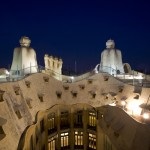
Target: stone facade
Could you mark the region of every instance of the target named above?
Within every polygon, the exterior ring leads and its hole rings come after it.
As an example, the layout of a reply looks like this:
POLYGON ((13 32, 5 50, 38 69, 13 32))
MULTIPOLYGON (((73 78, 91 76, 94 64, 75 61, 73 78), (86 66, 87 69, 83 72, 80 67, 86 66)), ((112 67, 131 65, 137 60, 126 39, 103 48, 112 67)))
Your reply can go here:
MULTIPOLYGON (((78 111, 82 110, 84 111, 92 109, 98 113, 97 127, 100 133, 96 132, 96 137, 97 143, 104 146, 104 144, 109 143, 113 150, 120 149, 125 147, 128 150, 134 149, 139 150, 139 144, 143 146, 142 150, 146 150, 149 145, 149 142, 143 139, 150 139, 149 135, 150 128, 144 124, 137 122, 128 115, 122 110, 118 108, 113 107, 107 108, 97 108, 99 107, 114 103, 115 101, 118 107, 122 107, 121 102, 124 98, 127 104, 134 99, 141 103, 146 103, 149 96, 150 89, 142 87, 138 88, 124 83, 109 75, 104 73, 94 74, 81 80, 76 82, 66 83, 59 81, 48 75, 41 73, 36 73, 25 78, 19 81, 13 82, 1 83, 0 86, 1 93, 0 110, 0 117, 5 120, 3 124, 1 121, 1 132, 0 149, 14 150, 21 145, 22 147, 35 146, 41 149, 44 147, 48 147, 49 140, 45 139, 48 138, 47 131, 48 127, 46 114, 52 114, 50 113, 57 112, 57 116, 60 116, 61 112, 65 112, 68 108, 69 115, 72 111, 72 105, 79 104, 77 108, 82 107, 78 111), (54 111, 50 108, 57 104, 61 105, 54 111), (36 126, 43 129, 37 131, 35 130, 36 126), (36 145, 36 139, 35 135, 42 140, 38 140, 36 145), (137 142, 139 137, 145 137, 139 141, 141 142, 137 142), (44 127, 40 121, 44 119, 44 127), (90 109, 86 109, 89 108, 83 104, 90 105, 90 109), (121 112, 123 120, 119 118, 121 112), (116 122, 119 126, 119 130, 116 126, 116 122), (36 116, 42 113, 41 117, 36 116), (26 130, 25 130, 27 126, 31 126, 26 130), (62 106, 66 104, 69 106, 62 106), (132 140, 126 140, 132 138, 132 140), (110 142, 106 142, 107 139, 110 142), (32 137, 33 141, 30 140, 32 137), (107 114, 112 114, 112 116, 107 114), (115 138, 118 140, 113 140, 115 138), (26 141, 25 143, 22 141, 26 141)), ((61 130, 59 126, 56 133, 60 134, 67 131, 65 130, 61 130)), ((75 128, 70 124, 67 130, 68 131, 75 128)), ((83 133, 89 133, 88 130, 84 130, 83 133)), ((75 129, 83 131, 80 127, 75 129)), ((77 110, 73 108, 74 112, 77 110)), ((73 121, 69 120, 70 123, 71 123, 73 121)), ((85 129, 87 128, 85 123, 85 129)), ((54 137, 51 134, 50 137, 54 137)), ((105 147, 101 148, 104 150, 105 147)), ((89 118, 85 115, 87 119, 89 118)), ((94 133, 93 131, 90 132, 94 133)))

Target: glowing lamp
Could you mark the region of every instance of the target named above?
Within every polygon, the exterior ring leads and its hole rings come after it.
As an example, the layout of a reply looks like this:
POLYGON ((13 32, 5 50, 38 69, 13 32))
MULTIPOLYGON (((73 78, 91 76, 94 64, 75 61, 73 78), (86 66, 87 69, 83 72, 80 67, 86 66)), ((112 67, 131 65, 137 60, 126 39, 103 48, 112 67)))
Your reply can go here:
POLYGON ((148 113, 144 113, 143 116, 144 119, 149 119, 149 114, 148 113))
POLYGON ((10 74, 6 69, 6 74, 9 75, 10 74))
POLYGON ((138 100, 133 100, 129 101, 129 102, 127 106, 128 110, 130 111, 133 116, 133 114, 136 115, 140 115, 141 114, 141 110, 143 110, 138 106, 140 105, 140 101, 138 100))
POLYGON ((124 106, 126 105, 126 102, 125 101, 121 101, 121 105, 124 106))
POLYGON ((72 81, 74 78, 72 75, 71 77, 72 81))

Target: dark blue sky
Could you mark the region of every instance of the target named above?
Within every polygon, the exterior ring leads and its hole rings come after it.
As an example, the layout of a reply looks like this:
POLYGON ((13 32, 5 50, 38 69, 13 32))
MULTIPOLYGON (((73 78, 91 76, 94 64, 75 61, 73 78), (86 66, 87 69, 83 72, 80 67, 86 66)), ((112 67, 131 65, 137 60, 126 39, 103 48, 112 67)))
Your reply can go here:
POLYGON ((66 68, 70 68, 74 69, 75 60, 77 63, 77 71, 84 72, 93 67, 100 62, 100 55, 105 46, 106 41, 111 38, 115 40, 116 47, 122 51, 123 63, 127 62, 135 69, 142 69, 150 72, 150 8, 149 10, 150 2, 143 0, 136 1, 134 0, 119 1, 111 0, 92 0, 88 1, 78 0, 71 1, 65 0, 33 1, 19 1, 15 0, 11 1, 3 0, 0 5, 0 53, 1 51, 0 60, 0 67, 4 67, 8 68, 11 64, 13 55, 13 49, 19 45, 19 40, 21 36, 28 36, 31 40, 31 46, 36 50, 38 62, 41 66, 45 63, 43 58, 45 53, 62 58, 64 63, 63 66, 66 68))

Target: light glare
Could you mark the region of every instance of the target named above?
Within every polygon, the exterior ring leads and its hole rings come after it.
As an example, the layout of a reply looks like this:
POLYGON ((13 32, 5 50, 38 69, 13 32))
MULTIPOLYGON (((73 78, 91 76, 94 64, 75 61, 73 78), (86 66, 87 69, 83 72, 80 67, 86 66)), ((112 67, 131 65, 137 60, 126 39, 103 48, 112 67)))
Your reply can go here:
POLYGON ((149 114, 148 113, 144 113, 143 116, 144 119, 149 119, 149 114))
POLYGON ((136 115, 140 115, 141 114, 141 110, 143 110, 139 107, 140 103, 138 100, 133 100, 129 102, 127 107, 129 111, 131 111, 132 116, 133 114, 136 115))
POLYGON ((125 101, 121 101, 121 105, 125 106, 126 104, 126 102, 125 101))

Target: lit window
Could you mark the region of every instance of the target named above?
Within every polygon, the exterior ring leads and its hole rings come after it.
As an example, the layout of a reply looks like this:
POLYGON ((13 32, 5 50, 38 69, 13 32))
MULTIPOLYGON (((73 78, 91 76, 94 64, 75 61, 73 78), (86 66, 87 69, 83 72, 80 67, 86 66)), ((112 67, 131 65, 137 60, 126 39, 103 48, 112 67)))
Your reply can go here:
POLYGON ((75 144, 75 148, 83 148, 83 132, 75 131, 75 142, 74 140, 75 144))
POLYGON ((69 137, 67 136, 69 136, 68 132, 64 133, 61 133, 61 147, 69 147, 69 137))
POLYGON ((94 149, 96 149, 96 135, 89 133, 89 148, 94 149))
POLYGON ((48 150, 55 150, 56 149, 55 144, 56 146, 56 139, 53 137, 49 139, 48 142, 48 150))
POLYGON ((88 127, 91 128, 95 130, 96 128, 96 113, 92 112, 89 112, 89 116, 88 127))
POLYGON ((50 134, 56 131, 57 129, 55 123, 55 113, 53 113, 49 115, 48 118, 48 134, 50 134))

